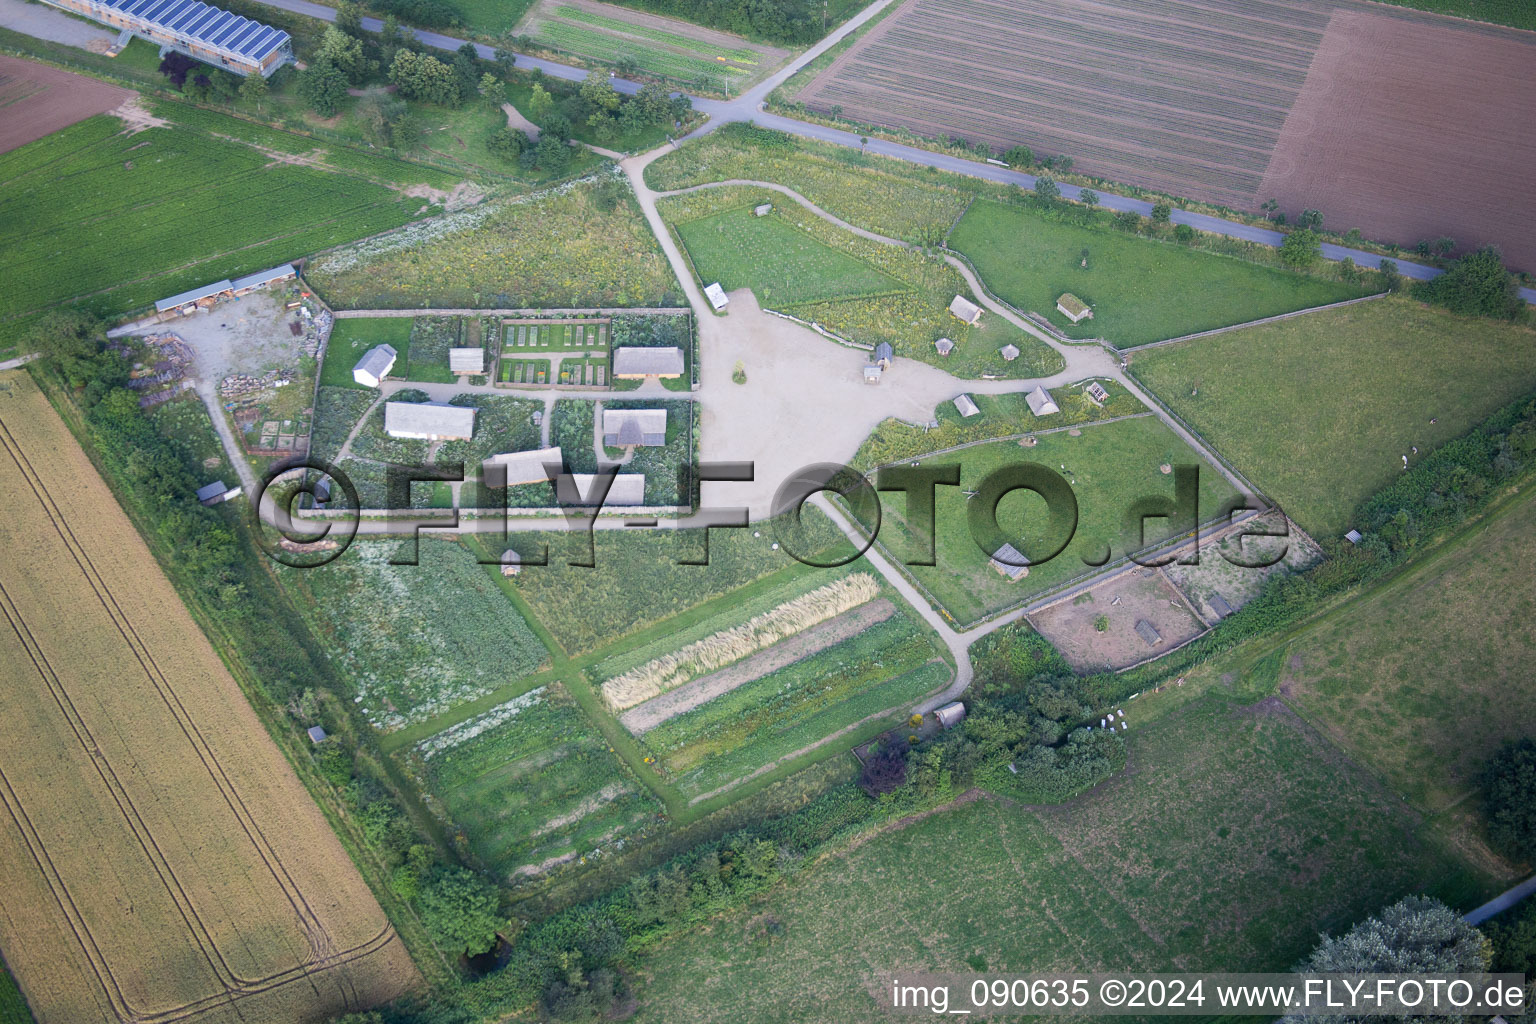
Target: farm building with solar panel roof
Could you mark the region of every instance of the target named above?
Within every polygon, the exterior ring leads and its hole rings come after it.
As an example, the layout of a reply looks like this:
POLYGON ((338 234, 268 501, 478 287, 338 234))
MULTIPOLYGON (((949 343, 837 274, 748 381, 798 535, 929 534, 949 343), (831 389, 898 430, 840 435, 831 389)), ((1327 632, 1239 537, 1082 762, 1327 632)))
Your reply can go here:
POLYGON ((123 30, 125 36, 137 36, 161 47, 175 50, 195 59, 240 75, 258 74, 269 78, 277 69, 294 59, 291 40, 287 32, 195 0, 47 0, 49 4, 123 30))

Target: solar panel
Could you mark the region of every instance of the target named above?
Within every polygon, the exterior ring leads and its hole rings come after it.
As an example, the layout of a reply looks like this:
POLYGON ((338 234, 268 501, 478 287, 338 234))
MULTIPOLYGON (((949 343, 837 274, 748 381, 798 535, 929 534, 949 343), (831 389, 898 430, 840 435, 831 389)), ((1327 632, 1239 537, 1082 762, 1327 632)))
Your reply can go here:
POLYGON ((202 38, 208 40, 214 39, 236 20, 237 16, 214 7, 217 16, 201 33, 202 38))
POLYGON ((237 53, 242 52, 242 47, 258 33, 262 26, 250 21, 246 21, 241 30, 230 37, 226 42, 222 44, 225 48, 237 53))
POLYGON ((266 42, 272 32, 271 27, 258 25, 260 31, 241 45, 238 52, 245 56, 252 57, 266 42))
POLYGON ((194 3, 190 0, 183 0, 183 2, 171 10, 163 19, 163 23, 174 32, 187 33, 189 28, 197 19, 201 11, 201 5, 194 3))
POLYGON ((222 29, 217 36, 210 38, 210 42, 218 46, 227 47, 237 36, 243 32, 248 20, 236 15, 230 23, 222 29))
POLYGON ((166 18, 172 14, 184 0, 160 0, 160 2, 153 2, 138 12, 138 16, 164 25, 166 18))
POLYGON ((245 47, 244 52, 247 56, 257 57, 264 56, 275 43, 278 31, 270 27, 264 27, 263 33, 245 47))

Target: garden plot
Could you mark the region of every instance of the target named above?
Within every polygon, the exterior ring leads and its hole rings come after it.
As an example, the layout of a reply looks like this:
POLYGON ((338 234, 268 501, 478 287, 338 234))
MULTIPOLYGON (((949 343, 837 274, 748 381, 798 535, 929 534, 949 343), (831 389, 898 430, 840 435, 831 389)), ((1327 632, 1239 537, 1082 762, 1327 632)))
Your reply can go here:
POLYGON ((649 506, 676 506, 689 504, 690 496, 680 493, 679 472, 696 450, 698 404, 690 401, 629 400, 603 401, 576 399, 561 399, 555 402, 551 413, 550 444, 560 448, 572 473, 595 473, 600 459, 605 464, 623 463, 619 472, 644 474, 645 478, 645 504, 649 506), (665 444, 627 448, 602 446, 598 416, 599 403, 604 410, 642 409, 664 409, 667 413, 665 444))
POLYGON ((437 796, 454 824, 467 834, 469 848, 481 863, 507 881, 538 874, 567 861, 590 858, 619 847, 653 819, 659 807, 630 776, 563 689, 556 686, 540 686, 416 744, 407 756, 429 791, 437 796))
POLYGON ((799 596, 730 629, 713 634, 604 682, 602 693, 610 708, 622 712, 723 666, 739 660, 876 598, 881 585, 868 573, 854 573, 799 596))
POLYGON ((1260 595, 1266 581, 1276 573, 1300 572, 1321 560, 1324 555, 1316 543, 1293 524, 1287 537, 1242 537, 1244 529, 1278 530, 1287 526, 1283 514, 1276 510, 1270 510, 1216 540, 1202 543, 1199 564, 1186 565, 1176 562, 1165 568, 1166 576, 1196 607, 1206 620, 1213 623, 1224 614, 1211 604, 1216 597, 1234 611, 1260 595), (1229 560, 1260 561, 1275 557, 1283 552, 1283 557, 1273 565, 1260 568, 1248 568, 1229 560))
POLYGON ((850 748, 890 723, 886 717, 904 716, 917 702, 948 683, 954 674, 925 628, 911 614, 900 611, 833 645, 738 685, 699 705, 656 724, 640 740, 679 790, 696 802, 771 768, 780 762, 823 742, 845 743, 850 748))
POLYGON ((1071 599, 1060 602, 1029 616, 1029 622, 1058 650, 1075 671, 1084 674, 1123 668, 1161 655, 1203 632, 1207 627, 1191 611, 1181 596, 1156 568, 1135 567, 1071 599), (1143 622, 1155 632, 1157 643, 1150 643, 1137 629, 1143 622))
POLYGON ((390 560, 403 552, 396 542, 359 541, 340 558, 320 568, 281 571, 291 590, 307 598, 307 613, 331 647, 335 663, 352 688, 355 699, 370 722, 385 732, 438 715, 458 704, 482 696, 548 663, 548 652, 497 586, 495 580, 468 549, 454 542, 428 539, 420 542, 419 565, 391 565, 390 560))

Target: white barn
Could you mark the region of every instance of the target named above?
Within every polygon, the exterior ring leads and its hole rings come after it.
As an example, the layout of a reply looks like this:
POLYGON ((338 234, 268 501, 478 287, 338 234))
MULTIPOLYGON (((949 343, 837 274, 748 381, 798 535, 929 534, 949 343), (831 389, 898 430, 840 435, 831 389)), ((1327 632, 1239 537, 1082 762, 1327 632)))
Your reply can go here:
POLYGON ((397 359, 397 351, 389 344, 380 344, 367 352, 354 367, 353 374, 355 382, 371 388, 378 388, 385 377, 391 370, 397 359))
POLYGON ((682 350, 677 347, 620 347, 613 350, 613 375, 620 379, 639 379, 648 377, 673 378, 681 376, 685 368, 685 360, 682 350))

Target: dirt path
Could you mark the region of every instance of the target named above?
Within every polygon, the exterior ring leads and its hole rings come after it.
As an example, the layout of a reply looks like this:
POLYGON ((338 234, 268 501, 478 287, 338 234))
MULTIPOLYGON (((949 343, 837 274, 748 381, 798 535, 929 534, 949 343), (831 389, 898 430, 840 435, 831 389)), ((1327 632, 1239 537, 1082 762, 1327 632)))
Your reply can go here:
POLYGON ((727 692, 779 669, 803 660, 887 619, 895 613, 895 606, 887 599, 878 599, 850 610, 771 646, 727 667, 701 677, 628 710, 619 717, 620 723, 637 737, 670 719, 700 706, 727 692))
POLYGON ((512 103, 503 103, 502 109, 506 116, 508 127, 516 131, 523 131, 534 143, 539 140, 541 131, 540 127, 527 118, 512 103))

